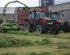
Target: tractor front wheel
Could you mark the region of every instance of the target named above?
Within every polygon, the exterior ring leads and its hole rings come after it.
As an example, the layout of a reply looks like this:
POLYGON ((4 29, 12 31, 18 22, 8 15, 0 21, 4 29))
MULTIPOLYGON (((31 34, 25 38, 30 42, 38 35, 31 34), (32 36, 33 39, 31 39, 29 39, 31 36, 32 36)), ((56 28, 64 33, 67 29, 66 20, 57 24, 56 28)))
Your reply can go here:
POLYGON ((51 34, 58 34, 59 32, 59 25, 58 24, 54 24, 53 27, 52 31, 51 29, 51 34))
POLYGON ((36 26, 36 32, 39 34, 44 34, 45 32, 45 27, 44 26, 39 24, 39 25, 36 26))

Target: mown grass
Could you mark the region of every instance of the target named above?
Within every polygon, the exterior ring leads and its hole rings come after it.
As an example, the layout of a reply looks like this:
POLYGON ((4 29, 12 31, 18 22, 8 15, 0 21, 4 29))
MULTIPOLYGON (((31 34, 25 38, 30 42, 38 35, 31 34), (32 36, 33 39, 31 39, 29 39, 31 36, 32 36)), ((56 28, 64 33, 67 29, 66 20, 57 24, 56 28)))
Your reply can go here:
POLYGON ((66 39, 70 39, 69 35, 67 34, 69 36, 64 35, 67 33, 63 34, 63 33, 59 35, 60 34, 56 35, 48 34, 49 33, 45 34, 38 34, 35 32, 30 32, 27 33, 24 31, 19 30, 21 31, 9 31, 6 33, 11 34, 19 35, 30 36, 35 36, 39 37, 52 38, 59 38, 66 39), (66 37, 63 37, 64 36, 66 37))
POLYGON ((48 52, 43 52, 39 53, 33 52, 29 54, 25 54, 28 55, 54 55, 52 53, 48 52))
POLYGON ((7 47, 18 46, 16 47, 23 46, 32 45, 33 44, 32 41, 23 39, 22 40, 18 39, 17 39, 13 37, 1 36, 0 39, 0 47, 7 47))
POLYGON ((45 38, 40 41, 36 41, 34 42, 30 40, 22 39, 23 40, 17 39, 13 37, 1 36, 0 39, 0 47, 14 47, 12 46, 18 47, 23 46, 34 45, 32 46, 37 45, 48 45, 54 43, 49 39, 45 38))
POLYGON ((5 54, 0 54, 3 55, 17 55, 14 53, 3 53, 5 54))
POLYGON ((25 55, 23 54, 30 55, 54 55, 52 54, 59 55, 66 55, 70 54, 70 53, 66 53, 70 51, 70 39, 69 41, 70 37, 70 33, 60 33, 57 35, 46 34, 42 34, 40 35, 35 32, 31 33, 26 33, 23 31, 9 31, 6 33, 0 33, 0 54, 4 53, 4 55, 8 54, 6 53, 7 51, 9 55, 13 54, 11 53, 16 53, 16 55, 25 55), (38 53, 39 52, 41 53, 38 53), (26 54, 27 53, 29 54, 26 54))
MULTIPOLYGON (((33 53, 28 53, 23 55, 54 55, 52 53, 48 52, 39 52, 41 53, 31 52, 33 53)), ((3 53, 5 54, 0 54, 3 55, 16 55, 16 53, 3 53)))
POLYGON ((49 39, 46 38, 42 39, 42 44, 45 45, 54 44, 52 43, 54 42, 49 39))
POLYGON ((21 35, 30 36, 34 36, 32 35, 37 36, 38 36, 38 34, 32 33, 27 33, 23 31, 9 31, 6 33, 12 34, 21 35))
POLYGON ((66 39, 70 39, 69 35, 70 37, 69 33, 62 33, 62 32, 57 35, 53 35, 48 33, 44 34, 37 34, 36 32, 32 32, 31 33, 29 32, 27 33, 24 31, 19 30, 21 31, 8 31, 7 34, 13 34, 18 35, 31 36, 43 37, 50 38, 59 38, 66 39))
POLYGON ((49 44, 53 45, 54 44, 53 41, 49 40, 51 39, 44 38, 40 41, 36 40, 34 43, 36 44, 34 45, 51 45, 49 44))
MULTIPOLYGON (((48 52, 39 52, 41 53, 31 52, 33 53, 28 53, 23 55, 54 55, 52 53, 48 52)), ((5 54, 0 54, 3 55, 16 55, 16 53, 3 53, 5 54)), ((62 55, 70 55, 70 52, 66 53, 59 54, 62 55)))
POLYGON ((41 37, 52 38, 60 38, 62 37, 57 35, 53 35, 49 34, 51 35, 43 34, 37 34, 36 32, 28 33, 30 32, 27 33, 23 31, 9 31, 6 33, 11 34, 21 35, 28 36, 36 36, 41 37))
POLYGON ((69 46, 62 45, 58 46, 57 50, 58 49, 69 49, 70 47, 69 46))
POLYGON ((63 55, 70 55, 70 52, 66 53, 60 54, 63 55))

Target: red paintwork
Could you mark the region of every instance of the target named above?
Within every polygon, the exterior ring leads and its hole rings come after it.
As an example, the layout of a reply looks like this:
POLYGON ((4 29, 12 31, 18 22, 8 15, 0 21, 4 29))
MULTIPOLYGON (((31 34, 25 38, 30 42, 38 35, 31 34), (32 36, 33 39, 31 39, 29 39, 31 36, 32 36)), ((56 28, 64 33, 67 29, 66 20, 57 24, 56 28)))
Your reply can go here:
POLYGON ((55 20, 55 23, 59 24, 63 22, 62 20, 55 20))
MULTIPOLYGON (((22 8, 24 7, 20 7, 18 9, 17 15, 18 15, 18 24, 24 24, 25 19, 28 19, 32 25, 33 24, 33 20, 31 18, 29 18, 29 13, 30 13, 30 10, 23 10, 22 8), (21 9, 20 8, 21 8, 21 9)), ((46 11, 47 12, 48 11, 48 7, 46 6, 45 7, 33 7, 38 10, 39 9, 39 11, 42 11, 40 9, 43 9, 43 11, 46 11)), ((46 19, 41 18, 41 23, 43 23, 44 24, 44 22, 43 21, 46 19), (43 20, 43 21, 42 20, 43 20)))
POLYGON ((34 23, 32 19, 32 17, 31 19, 30 17, 25 19, 29 20, 30 24, 34 24, 34 23))
POLYGON ((29 17, 29 9, 28 11, 24 10, 19 10, 18 8, 18 24, 24 24, 24 20, 29 17))
POLYGON ((40 18, 40 23, 44 25, 45 25, 47 20, 53 20, 50 18, 49 18, 44 17, 40 18))
POLYGON ((48 6, 45 6, 41 7, 32 7, 34 8, 29 11, 34 11, 34 9, 37 11, 44 11, 48 12, 48 6))

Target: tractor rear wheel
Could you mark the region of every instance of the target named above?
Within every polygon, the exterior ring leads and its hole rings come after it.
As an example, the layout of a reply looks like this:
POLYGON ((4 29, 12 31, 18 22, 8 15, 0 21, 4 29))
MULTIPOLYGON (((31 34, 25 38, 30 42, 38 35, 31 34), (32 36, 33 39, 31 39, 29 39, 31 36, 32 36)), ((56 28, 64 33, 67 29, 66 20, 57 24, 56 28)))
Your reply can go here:
POLYGON ((52 31, 51 29, 51 34, 58 34, 59 32, 59 25, 58 24, 54 24, 53 27, 52 31))
POLYGON ((44 26, 39 24, 39 25, 36 26, 36 32, 39 34, 44 34, 45 32, 45 27, 44 26))
POLYGON ((31 30, 31 26, 29 21, 25 21, 24 24, 24 28, 25 32, 33 32, 31 30))

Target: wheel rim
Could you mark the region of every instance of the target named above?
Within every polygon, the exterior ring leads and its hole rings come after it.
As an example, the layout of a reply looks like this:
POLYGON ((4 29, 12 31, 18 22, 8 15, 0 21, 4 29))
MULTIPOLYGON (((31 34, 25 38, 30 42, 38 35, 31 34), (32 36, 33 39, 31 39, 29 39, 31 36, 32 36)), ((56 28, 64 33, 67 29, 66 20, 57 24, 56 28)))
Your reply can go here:
POLYGON ((42 29, 40 25, 38 25, 36 30, 38 34, 41 34, 42 33, 42 29))
POLYGON ((30 26, 28 22, 25 22, 24 26, 24 30, 27 32, 31 31, 30 30, 30 26))

